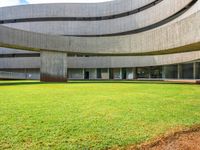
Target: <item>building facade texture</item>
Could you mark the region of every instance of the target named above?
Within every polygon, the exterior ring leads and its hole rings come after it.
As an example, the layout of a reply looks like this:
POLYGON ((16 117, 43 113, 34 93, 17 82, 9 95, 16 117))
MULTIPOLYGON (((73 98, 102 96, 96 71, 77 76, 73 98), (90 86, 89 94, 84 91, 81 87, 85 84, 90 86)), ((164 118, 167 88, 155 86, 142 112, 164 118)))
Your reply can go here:
POLYGON ((40 79, 43 81, 65 81, 69 79, 125 79, 129 80, 136 79, 200 79, 200 0, 116 0, 112 1, 99 3, 75 3, 53 4, 40 4, 6 7, 0 8, 0 78, 7 79, 40 79))

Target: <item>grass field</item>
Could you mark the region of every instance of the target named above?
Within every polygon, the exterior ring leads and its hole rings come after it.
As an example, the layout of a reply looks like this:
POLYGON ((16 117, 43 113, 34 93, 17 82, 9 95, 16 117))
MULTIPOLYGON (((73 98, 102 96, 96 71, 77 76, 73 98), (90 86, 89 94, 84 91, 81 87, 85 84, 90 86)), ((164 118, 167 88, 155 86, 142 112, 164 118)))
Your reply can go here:
POLYGON ((0 149, 91 149, 104 149, 116 147, 124 147, 131 144, 137 144, 154 138, 161 134, 178 127, 182 128, 194 125, 200 123, 200 86, 187 84, 174 84, 155 82, 136 82, 130 81, 114 82, 83 82, 57 83, 52 84, 48 83, 42 83, 35 81, 0 81, 0 149))

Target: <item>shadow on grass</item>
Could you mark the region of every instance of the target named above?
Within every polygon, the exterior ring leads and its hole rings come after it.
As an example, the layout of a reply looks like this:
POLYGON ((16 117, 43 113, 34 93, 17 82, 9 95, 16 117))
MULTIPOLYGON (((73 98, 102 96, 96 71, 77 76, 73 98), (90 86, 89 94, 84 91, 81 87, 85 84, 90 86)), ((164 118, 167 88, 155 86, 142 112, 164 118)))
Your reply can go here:
POLYGON ((174 82, 158 81, 149 81, 131 80, 128 81, 128 80, 96 80, 69 80, 69 81, 65 83, 59 82, 45 82, 35 81, 19 80, 0 80, 0 87, 3 86, 9 86, 26 85, 41 85, 64 84, 166 84, 164 85, 171 84, 179 84, 184 85, 182 84, 189 85, 196 85, 193 83, 188 83, 174 82))
POLYGON ((23 81, 18 81, 14 82, 16 81, 13 81, 9 82, 11 81, 8 82, 4 80, 3 83, 1 80, 0 82, 0 86, 7 86, 20 85, 34 85, 45 84, 49 84, 51 83, 38 82, 33 82, 35 81, 31 82, 23 81))
POLYGON ((102 80, 104 81, 100 80, 99 81, 97 80, 83 80, 79 81, 75 80, 72 80, 67 83, 72 84, 96 84, 100 83, 103 84, 101 83, 105 84, 103 83, 107 84, 111 83, 112 84, 120 84, 118 83, 125 84, 179 84, 194 85, 194 83, 178 82, 161 81, 157 80, 153 81, 137 80, 102 80))

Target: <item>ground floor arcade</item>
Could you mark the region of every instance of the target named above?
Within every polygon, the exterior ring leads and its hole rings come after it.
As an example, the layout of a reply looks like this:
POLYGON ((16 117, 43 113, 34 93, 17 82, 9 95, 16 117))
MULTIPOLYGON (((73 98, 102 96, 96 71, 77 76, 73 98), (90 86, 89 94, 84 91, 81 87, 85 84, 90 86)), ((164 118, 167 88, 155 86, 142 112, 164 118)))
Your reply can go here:
POLYGON ((84 79, 88 80, 101 79, 120 79, 118 80, 125 79, 129 80, 136 79, 200 79, 200 62, 191 62, 193 63, 176 64, 172 65, 160 66, 142 67, 128 68, 90 68, 68 69, 68 79, 84 79))
MULTIPOLYGON (((73 80, 113 80, 123 80, 144 79, 191 79, 200 79, 200 62, 190 62, 192 63, 175 64, 171 65, 159 66, 141 67, 117 68, 68 68, 67 71, 67 78, 73 80)), ((38 68, 26 69, 18 69, 14 68, 16 69, 0 69, 0 78, 4 78, 8 77, 10 79, 19 79, 40 79, 40 69, 38 68)))

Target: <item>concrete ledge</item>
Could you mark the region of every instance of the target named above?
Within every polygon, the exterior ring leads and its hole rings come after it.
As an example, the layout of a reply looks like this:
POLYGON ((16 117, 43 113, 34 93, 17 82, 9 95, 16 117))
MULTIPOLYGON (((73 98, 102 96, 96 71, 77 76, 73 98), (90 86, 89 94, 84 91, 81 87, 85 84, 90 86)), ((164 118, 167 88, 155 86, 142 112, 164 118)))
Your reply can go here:
POLYGON ((200 84, 200 79, 198 80, 182 79, 177 79, 179 80, 173 79, 164 79, 164 81, 169 82, 183 83, 187 83, 200 84))
POLYGON ((161 81, 166 82, 181 83, 185 83, 196 84, 200 84, 200 79, 161 79, 163 78, 158 79, 158 78, 153 79, 149 78, 151 79, 146 78, 142 78, 144 79, 140 78, 135 80, 140 81, 161 81))

